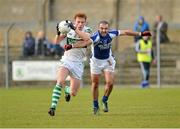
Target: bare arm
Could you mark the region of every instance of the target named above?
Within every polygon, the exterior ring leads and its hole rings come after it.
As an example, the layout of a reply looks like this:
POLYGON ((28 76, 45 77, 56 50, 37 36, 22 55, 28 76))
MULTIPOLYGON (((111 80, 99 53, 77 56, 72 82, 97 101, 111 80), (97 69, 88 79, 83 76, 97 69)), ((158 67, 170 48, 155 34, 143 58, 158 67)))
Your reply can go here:
POLYGON ((137 32, 130 30, 121 30, 120 33, 121 31, 121 35, 134 36, 141 36, 141 32, 137 32))
POLYGON ((70 28, 74 30, 76 33, 76 35, 77 33, 79 37, 83 39, 82 40, 86 41, 90 39, 90 34, 82 31, 81 30, 77 30, 79 29, 75 27, 72 22, 68 22, 70 28))
POLYGON ((75 48, 82 48, 88 46, 92 44, 92 41, 89 37, 89 39, 85 41, 81 40, 83 41, 78 41, 74 44, 73 45, 72 47, 75 48))
POLYGON ((91 43, 92 45, 92 40, 90 39, 85 41, 83 40, 78 41, 74 44, 66 44, 64 47, 64 48, 66 51, 71 49, 74 48, 82 48, 90 45, 91 43))
POLYGON ((66 36, 67 35, 56 35, 54 38, 53 43, 56 44, 63 40, 66 36))
MULTIPOLYGON (((87 41, 90 40, 90 34, 85 32, 79 31, 81 30, 76 29, 75 32, 79 35, 80 39, 81 37, 83 41, 87 41)), ((56 35, 53 41, 54 44, 56 44, 62 41, 66 36, 67 35, 56 35)))
POLYGON ((141 32, 137 32, 130 30, 120 30, 121 34, 121 35, 134 36, 151 36, 151 33, 148 31, 141 32))
POLYGON ((75 31, 79 36, 79 37, 83 39, 81 41, 77 41, 74 45, 73 43, 73 48, 82 48, 90 45, 92 42, 90 38, 90 33, 84 32, 77 29, 75 29, 75 31))
POLYGON ((75 29, 75 32, 80 36, 78 37, 82 38, 82 40, 86 41, 90 40, 90 34, 79 30, 77 29, 75 29))

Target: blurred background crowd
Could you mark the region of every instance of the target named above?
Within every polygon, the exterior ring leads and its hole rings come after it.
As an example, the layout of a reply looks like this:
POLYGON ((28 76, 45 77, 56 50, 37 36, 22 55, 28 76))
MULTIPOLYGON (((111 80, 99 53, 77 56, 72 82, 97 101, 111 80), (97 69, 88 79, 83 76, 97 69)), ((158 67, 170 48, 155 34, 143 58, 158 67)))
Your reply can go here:
MULTIPOLYGON (((101 20, 106 20, 110 22, 112 28, 127 29, 131 29, 135 31, 143 31, 147 30, 151 31, 152 35, 153 46, 156 52, 156 40, 157 28, 160 27, 161 58, 162 82, 165 84, 180 84, 179 78, 180 76, 180 56, 180 36, 179 38, 180 30, 180 0, 99 0, 101 1, 93 0, 30 0, 26 1, 20 0, 0 0, 0 56, 1 60, 0 64, 3 68, 5 65, 5 50, 7 45, 8 47, 9 66, 11 70, 11 63, 15 60, 55 60, 60 59, 64 51, 62 46, 53 44, 53 39, 56 33, 56 24, 62 20, 67 19, 72 20, 73 15, 77 12, 83 12, 87 14, 88 18, 88 24, 94 31, 97 27, 97 23, 101 20)), ((140 37, 128 38, 124 37, 122 38, 116 38, 114 41, 113 49, 118 58, 116 58, 117 62, 117 73, 123 73, 117 76, 116 83, 121 84, 139 84, 138 75, 139 67, 136 60, 136 55, 134 51, 134 46, 140 37)), ((156 83, 156 67, 152 68, 152 83, 156 83)), ((5 71, 1 70, 1 80, 5 79, 5 71)), ((88 79, 84 83, 89 83, 88 79)), ((85 70, 90 71, 87 67, 85 70)), ((0 84, 4 84, 3 80, 0 84)), ((12 81, 11 83, 16 84, 12 81)), ((88 75, 84 76, 88 77, 88 75)))

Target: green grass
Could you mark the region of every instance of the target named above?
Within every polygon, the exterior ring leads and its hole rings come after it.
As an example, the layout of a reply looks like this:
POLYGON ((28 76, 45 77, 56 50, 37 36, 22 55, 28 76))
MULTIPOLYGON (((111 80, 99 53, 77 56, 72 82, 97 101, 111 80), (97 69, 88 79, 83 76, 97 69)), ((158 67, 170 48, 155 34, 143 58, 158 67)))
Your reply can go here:
MULTIPOLYGON (((47 113, 50 105, 51 95, 52 89, 47 87, 43 88, 43 87, 34 88, 20 88, 0 89, 0 127, 7 128, 15 127, 22 128, 47 127, 70 128, 95 128, 93 127, 102 128, 156 128, 171 128, 180 127, 180 88, 145 89, 131 88, 121 88, 115 87, 109 99, 109 106, 110 110, 108 113, 104 113, 101 111, 99 116, 94 116, 92 113, 92 100, 91 94, 90 87, 82 88, 76 97, 72 99, 69 103, 65 102, 63 94, 61 101, 58 106, 55 117, 50 117, 47 113)), ((103 89, 101 87, 100 92, 100 96, 102 96, 103 89)))

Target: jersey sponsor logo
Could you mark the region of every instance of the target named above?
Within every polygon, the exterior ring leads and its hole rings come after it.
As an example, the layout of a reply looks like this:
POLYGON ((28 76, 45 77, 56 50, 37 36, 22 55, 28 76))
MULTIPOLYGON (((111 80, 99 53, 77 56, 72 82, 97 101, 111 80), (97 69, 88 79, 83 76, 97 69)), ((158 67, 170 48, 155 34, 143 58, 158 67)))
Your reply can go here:
POLYGON ((91 34, 92 32, 93 31, 89 28, 88 28, 84 31, 91 34))
POLYGON ((109 44, 98 44, 98 47, 101 49, 99 50, 109 49, 111 45, 111 43, 107 43, 109 44))
POLYGON ((72 44, 74 44, 77 40, 76 39, 68 38, 67 39, 67 43, 72 44))
POLYGON ((73 44, 77 42, 78 41, 83 40, 81 39, 77 39, 71 38, 67 38, 67 43, 69 44, 73 44))

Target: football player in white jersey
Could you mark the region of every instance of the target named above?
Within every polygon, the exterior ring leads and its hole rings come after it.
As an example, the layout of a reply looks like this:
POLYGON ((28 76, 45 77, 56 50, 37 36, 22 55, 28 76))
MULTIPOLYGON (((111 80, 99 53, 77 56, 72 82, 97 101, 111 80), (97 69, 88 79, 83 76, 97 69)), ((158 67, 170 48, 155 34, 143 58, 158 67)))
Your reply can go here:
POLYGON ((74 17, 74 25, 70 22, 71 23, 66 22, 68 23, 71 30, 67 35, 62 35, 60 31, 59 33, 59 29, 57 25, 57 34, 54 41, 56 43, 58 43, 65 40, 66 44, 64 47, 66 51, 65 50, 64 54, 61 59, 60 62, 59 68, 57 72, 57 81, 55 86, 53 90, 52 97, 52 101, 51 106, 48 112, 50 116, 54 116, 58 101, 60 99, 62 88, 65 88, 65 97, 66 101, 69 101, 71 96, 75 96, 76 95, 80 85, 83 73, 84 67, 83 60, 85 56, 86 48, 77 48, 69 50, 67 49, 69 49, 68 45, 72 45, 77 42, 77 41, 82 42, 90 40, 90 36, 91 30, 89 27, 85 26, 86 24, 87 16, 83 13, 76 13, 74 17), (70 78, 70 86, 67 86, 66 81, 67 76, 71 77, 70 78))
POLYGON ((104 94, 102 98, 103 110, 104 112, 108 112, 109 111, 108 106, 108 99, 113 88, 114 78, 114 71, 116 62, 114 59, 113 54, 112 56, 111 45, 112 39, 117 36, 121 36, 125 35, 132 36, 137 36, 137 35, 141 36, 145 36, 145 35, 149 36, 151 35, 150 32, 135 32, 131 30, 117 30, 109 29, 109 23, 106 21, 101 21, 100 23, 99 21, 98 31, 94 33, 91 37, 91 41, 87 40, 86 42, 77 43, 72 46, 73 45, 68 45, 70 49, 73 48, 77 48, 87 46, 91 44, 92 44, 91 48, 92 52, 92 56, 90 60, 91 76, 92 84, 93 104, 93 108, 94 114, 97 114, 99 112, 99 108, 98 97, 99 93, 98 89, 99 85, 99 80, 102 72, 104 72, 105 82, 105 87, 104 94))

